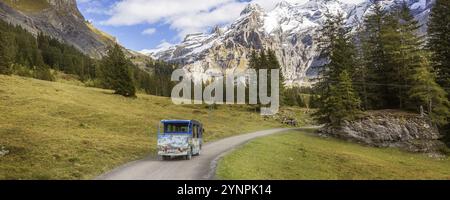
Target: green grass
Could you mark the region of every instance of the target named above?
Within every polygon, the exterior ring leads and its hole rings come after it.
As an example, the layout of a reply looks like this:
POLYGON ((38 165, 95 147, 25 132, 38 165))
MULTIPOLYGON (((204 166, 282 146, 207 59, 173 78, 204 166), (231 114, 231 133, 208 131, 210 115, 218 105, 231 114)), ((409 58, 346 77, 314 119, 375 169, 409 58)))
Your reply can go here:
POLYGON ((105 32, 100 30, 93 25, 93 24, 86 22, 85 21, 86 26, 94 33, 98 35, 103 42, 108 43, 113 43, 117 40, 114 37, 109 34, 105 32))
POLYGON ((50 7, 50 4, 46 1, 48 0, 5 0, 3 1, 11 7, 21 11, 28 12, 35 12, 40 11, 46 9, 50 7))
POLYGON ((14 76, 6 76, 0 75, 0 152, 3 146, 9 153, 3 156, 0 153, 0 179, 89 179, 114 168, 129 161, 138 159, 155 152, 157 124, 162 119, 196 119, 203 122, 206 130, 205 139, 209 141, 247 132, 275 127, 279 127, 280 123, 272 119, 265 119, 255 112, 250 112, 243 106, 219 106, 217 110, 210 111, 206 106, 202 105, 177 106, 172 104, 171 100, 167 98, 138 94, 138 98, 134 99, 113 95, 112 91, 86 87, 70 84, 70 76, 64 83, 58 82, 50 82, 14 76))
POLYGON ((324 180, 380 179, 450 179, 450 161, 449 157, 439 159, 427 157, 423 154, 416 154, 404 152, 397 149, 387 148, 383 149, 368 147, 334 139, 326 139, 317 137, 312 134, 313 130, 308 131, 294 131, 283 134, 266 137, 255 140, 226 156, 220 161, 217 172, 217 177, 221 179, 293 179, 324 180))

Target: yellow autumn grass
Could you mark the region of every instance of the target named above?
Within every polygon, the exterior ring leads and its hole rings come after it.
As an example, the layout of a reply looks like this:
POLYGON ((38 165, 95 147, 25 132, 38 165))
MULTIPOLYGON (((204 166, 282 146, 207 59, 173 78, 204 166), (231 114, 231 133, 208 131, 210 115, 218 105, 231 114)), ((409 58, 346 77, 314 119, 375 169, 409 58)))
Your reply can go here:
POLYGON ((169 98, 138 94, 136 99, 114 95, 112 91, 94 88, 90 88, 72 84, 57 82, 50 82, 15 76, 6 76, 0 75, 0 150, 3 146, 9 153, 0 157, 0 179, 90 179, 117 166, 153 153, 155 149, 157 126, 158 122, 163 119, 196 119, 203 123, 206 130, 205 139, 209 141, 247 132, 281 126, 279 122, 273 119, 265 119, 257 113, 250 111, 246 106, 220 106, 215 110, 210 110, 206 105, 196 105, 178 106, 173 104, 169 98))

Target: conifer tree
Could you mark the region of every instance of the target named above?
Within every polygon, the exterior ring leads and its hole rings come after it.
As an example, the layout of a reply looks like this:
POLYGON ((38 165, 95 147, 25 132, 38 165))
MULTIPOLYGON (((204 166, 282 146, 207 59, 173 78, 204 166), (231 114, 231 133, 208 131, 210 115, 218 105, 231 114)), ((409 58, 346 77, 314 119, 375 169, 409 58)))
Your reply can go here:
POLYGON ((437 73, 437 81, 441 86, 446 88, 447 93, 450 94, 450 31, 450 0, 436 0, 435 4, 432 8, 428 25, 428 42, 427 46, 431 51, 431 62, 432 66, 437 73))
MULTIPOLYGON (((280 71, 279 82, 279 87, 280 103, 284 103, 284 93, 285 87, 284 82, 284 78, 281 71, 281 66, 276 55, 275 51, 268 49, 267 51, 265 50, 261 50, 258 55, 255 50, 253 50, 249 60, 249 68, 254 69, 256 70, 257 76, 257 82, 259 85, 260 77, 259 70, 262 69, 267 69, 267 94, 272 96, 271 91, 271 69, 279 69, 280 71)), ((257 87, 257 92, 259 95, 259 87, 257 87)), ((260 108, 259 104, 257 107, 260 108)), ((258 105, 259 103, 259 98, 258 100, 258 105)))
POLYGON ((116 44, 110 48, 107 55, 102 60, 102 67, 103 83, 105 87, 115 90, 115 93, 127 97, 135 97, 135 88, 130 72, 129 68, 131 65, 130 60, 126 59, 124 54, 121 48, 118 44, 116 44))
POLYGON ((322 123, 327 123, 336 126, 340 125, 343 120, 349 120, 354 119, 358 110, 360 109, 360 100, 353 88, 353 84, 350 76, 353 72, 353 68, 355 65, 354 54, 355 56, 355 50, 350 37, 349 36, 349 29, 345 25, 343 15, 339 14, 337 17, 329 16, 325 23, 324 27, 321 31, 321 35, 319 41, 319 46, 323 47, 324 51, 323 54, 329 61, 329 63, 323 66, 323 70, 321 71, 319 81, 316 86, 319 92, 319 108, 315 115, 316 119, 322 123))
MULTIPOLYGON (((285 94, 284 95, 285 89, 285 80, 282 71, 281 65, 279 62, 275 52, 271 49, 269 49, 267 55, 267 61, 269 69, 276 69, 280 70, 279 79, 279 89, 280 101, 283 105, 284 102, 285 94)), ((268 74, 269 78, 270 78, 270 74, 268 71, 268 74)), ((270 80, 272 80, 271 79, 267 79, 270 80)), ((269 88, 271 88, 270 86, 269 88)))
MULTIPOLYGON (((357 73, 366 75, 363 80, 355 79, 367 85, 363 86, 359 89, 359 93, 363 93, 363 104, 366 109, 376 109, 383 108, 386 104, 386 88, 381 84, 385 84, 386 59, 382 37, 382 32, 384 24, 383 22, 386 15, 386 13, 378 2, 375 2, 371 7, 372 14, 365 17, 361 35, 361 43, 362 59, 361 59, 357 69, 357 73)), ((363 78, 360 76, 355 76, 358 78, 363 78)))
POLYGON ((360 100, 353 88, 351 79, 349 73, 344 69, 340 74, 338 78, 338 83, 331 86, 330 85, 329 94, 323 101, 323 104, 320 106, 319 111, 315 114, 318 121, 322 123, 327 123, 333 126, 339 126, 345 120, 351 120, 355 119, 357 115, 360 111, 360 100))
POLYGON ((363 27, 359 25, 356 30, 356 33, 354 37, 356 51, 355 52, 355 62, 354 71, 352 75, 352 79, 354 83, 359 83, 354 85, 355 90, 361 98, 361 108, 366 111, 372 107, 369 100, 370 93, 369 92, 369 80, 370 76, 369 71, 369 67, 364 57, 363 42, 364 36, 363 27))
POLYGON ((263 48, 260 52, 260 54, 258 60, 258 68, 261 69, 270 69, 269 63, 268 62, 266 53, 264 49, 263 48))
POLYGON ((399 57, 403 55, 402 50, 402 39, 401 35, 399 31, 400 28, 398 12, 395 11, 388 14, 384 17, 382 26, 381 31, 381 41, 383 54, 381 60, 381 68, 379 76, 383 78, 379 81, 374 83, 380 85, 382 89, 380 95, 382 96, 383 104, 379 109, 393 109, 400 108, 402 104, 399 97, 400 92, 403 78, 399 76, 401 71, 404 69, 405 64, 400 62, 401 58, 399 57))
POLYGON ((398 105, 391 105, 395 108, 405 109, 405 104, 408 98, 407 92, 408 86, 411 83, 410 76, 415 68, 420 67, 421 59, 422 38, 417 35, 420 25, 414 18, 405 2, 403 2, 392 14, 390 18, 388 31, 385 34, 385 49, 390 62, 391 70, 388 76, 389 80, 388 85, 391 97, 396 97, 394 101, 398 105))
POLYGON ((284 105, 293 106, 298 106, 298 94, 296 88, 289 88, 285 90, 284 95, 284 105))
POLYGON ((412 86, 409 91, 409 97, 411 108, 414 109, 419 110, 419 107, 426 109, 429 115, 435 124, 442 127, 448 123, 450 119, 450 103, 446 96, 447 94, 443 88, 438 84, 436 83, 434 75, 431 72, 431 68, 427 60, 423 57, 422 61, 421 61, 419 66, 414 69, 411 74, 411 82, 412 86))
POLYGON ((387 108, 398 109, 406 109, 408 100, 408 87, 411 82, 410 74, 413 69, 419 66, 422 43, 422 38, 417 35, 419 27, 419 23, 415 20, 406 3, 403 3, 389 13, 386 13, 377 2, 372 7, 373 14, 366 17, 364 24, 365 28, 362 41, 363 61, 364 68, 367 73, 367 91, 369 108, 374 109, 383 109, 387 108))
POLYGON ((249 62, 249 68, 257 70, 260 68, 258 64, 258 55, 256 51, 254 50, 253 50, 250 57, 249 62))
POLYGON ((2 33, 0 36, 0 74, 4 74, 8 75, 12 73, 11 67, 13 60, 13 56, 11 50, 11 37, 7 34, 2 33))
MULTIPOLYGON (((250 54, 249 64, 249 68, 254 69, 256 72, 256 83, 260 82, 259 81, 259 70, 261 67, 260 68, 259 56, 255 49, 254 51, 253 49, 251 56, 250 54)), ((246 87, 246 102, 250 103, 249 102, 249 97, 250 93, 249 88, 249 84, 253 84, 249 82, 248 83, 246 87)), ((259 105, 255 106, 255 110, 259 109, 259 105)), ((257 87, 257 94, 259 94, 259 87, 257 87)), ((257 103, 259 104, 259 99, 257 99, 257 103)))
POLYGON ((319 90, 326 91, 327 86, 334 84, 338 82, 338 78, 341 72, 345 70, 349 73, 353 73, 353 67, 355 64, 354 56, 355 54, 355 50, 351 39, 349 35, 350 29, 347 27, 345 27, 345 21, 343 15, 334 16, 327 14, 327 19, 324 25, 324 28, 320 30, 321 35, 318 40, 319 46, 321 48, 322 52, 321 56, 329 60, 327 64, 323 66, 320 75, 318 86, 319 90))

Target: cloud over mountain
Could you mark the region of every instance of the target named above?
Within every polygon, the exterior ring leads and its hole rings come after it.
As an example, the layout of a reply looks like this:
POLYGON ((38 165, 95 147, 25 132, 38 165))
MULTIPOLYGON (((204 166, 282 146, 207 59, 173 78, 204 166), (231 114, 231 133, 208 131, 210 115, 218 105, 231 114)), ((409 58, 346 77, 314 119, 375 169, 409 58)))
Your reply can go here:
MULTIPOLYGON (((141 24, 149 24, 162 23, 170 25, 170 28, 178 32, 179 37, 183 38, 186 34, 196 32, 204 32, 214 26, 227 24, 238 18, 241 11, 250 1, 226 0, 171 0, 167 1, 153 0, 122 0, 115 3, 108 12, 110 17, 102 23, 106 25, 119 26, 123 26, 141 24)), ((252 2, 260 5, 267 10, 272 9, 280 0, 253 0, 252 2)), ((288 0, 289 3, 303 3, 308 0, 288 0)), ((342 0, 346 2, 358 2, 361 0, 342 0)))

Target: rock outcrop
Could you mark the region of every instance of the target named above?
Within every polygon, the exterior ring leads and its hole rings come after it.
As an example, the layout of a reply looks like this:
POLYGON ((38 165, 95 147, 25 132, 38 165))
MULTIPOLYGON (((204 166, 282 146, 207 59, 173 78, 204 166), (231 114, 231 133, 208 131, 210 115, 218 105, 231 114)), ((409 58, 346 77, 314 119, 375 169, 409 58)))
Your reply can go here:
POLYGON ((327 126, 319 130, 319 134, 323 136, 329 136, 377 147, 397 147, 412 152, 417 152, 432 153, 437 152, 446 145, 438 140, 442 137, 439 133, 438 129, 430 123, 429 119, 416 114, 390 110, 388 111, 382 111, 370 112, 363 118, 350 122, 347 121, 339 128, 327 126))

